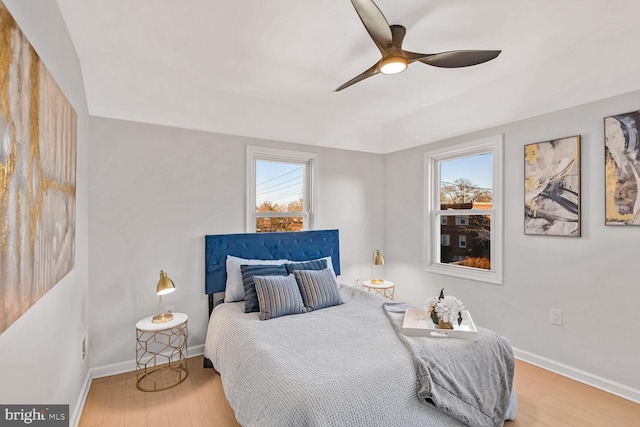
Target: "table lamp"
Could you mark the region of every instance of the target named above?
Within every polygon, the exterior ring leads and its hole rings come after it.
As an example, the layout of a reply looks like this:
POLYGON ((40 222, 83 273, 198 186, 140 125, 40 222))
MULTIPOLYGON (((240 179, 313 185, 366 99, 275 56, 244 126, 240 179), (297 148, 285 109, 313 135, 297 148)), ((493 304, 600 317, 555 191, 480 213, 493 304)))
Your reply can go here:
POLYGON ((159 311, 160 313, 152 318, 152 323, 162 323, 167 322, 173 319, 173 313, 163 313, 162 296, 170 293, 175 291, 175 286, 173 281, 167 276, 165 272, 161 270, 160 273, 160 278, 157 284, 156 292, 159 297, 159 311))
POLYGON ((372 264, 371 283, 374 284, 380 284, 384 283, 384 279, 378 279, 374 278, 374 267, 377 266, 381 266, 385 264, 384 258, 378 249, 376 249, 373 253, 372 264))

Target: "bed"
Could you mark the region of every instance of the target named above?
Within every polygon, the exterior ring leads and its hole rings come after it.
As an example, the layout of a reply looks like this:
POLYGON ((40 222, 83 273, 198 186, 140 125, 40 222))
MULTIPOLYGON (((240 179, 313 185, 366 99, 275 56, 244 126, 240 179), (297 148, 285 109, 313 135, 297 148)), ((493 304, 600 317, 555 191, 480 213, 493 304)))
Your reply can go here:
MULTIPOLYGON (((346 285, 340 285, 338 292, 341 303, 306 312, 261 320, 262 311, 245 313, 246 301, 224 302, 211 310, 205 345, 205 366, 213 367, 220 373, 225 394, 240 424, 246 426, 427 426, 502 425, 504 419, 514 419, 516 404, 512 385, 512 374, 498 373, 503 388, 508 386, 509 405, 501 414, 499 421, 471 421, 446 407, 436 407, 431 400, 419 397, 421 386, 416 373, 421 370, 413 353, 400 339, 386 308, 389 300, 346 285)), ((209 296, 226 291, 228 259, 234 258, 271 261, 274 266, 284 259, 288 263, 301 263, 325 259, 327 267, 314 272, 296 271, 289 276, 273 279, 278 282, 315 274, 329 276, 328 269, 336 275, 340 274, 339 230, 319 230, 306 232, 216 235, 205 236, 206 290, 209 296)), ((259 294, 264 288, 265 276, 253 276, 259 294)), ((442 339, 420 338, 436 345, 446 345, 442 339)), ((470 394, 490 394, 490 390, 477 387, 470 394)), ((462 340, 448 339, 455 346, 465 346, 462 340)), ((473 370, 489 369, 482 363, 473 370)))

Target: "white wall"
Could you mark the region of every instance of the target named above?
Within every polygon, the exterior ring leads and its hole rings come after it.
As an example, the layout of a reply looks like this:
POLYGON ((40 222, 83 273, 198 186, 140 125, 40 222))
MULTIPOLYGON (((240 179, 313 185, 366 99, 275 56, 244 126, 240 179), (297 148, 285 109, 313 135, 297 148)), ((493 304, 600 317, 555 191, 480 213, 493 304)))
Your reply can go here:
POLYGON ((342 281, 352 285, 354 276, 363 277, 368 270, 372 248, 383 245, 384 157, 380 155, 291 144, 92 117, 90 121, 89 199, 90 268, 90 322, 92 334, 91 363, 96 369, 115 364, 114 369, 132 369, 135 356, 135 324, 139 319, 157 313, 158 303, 155 288, 161 268, 175 281, 177 290, 163 298, 163 303, 189 315, 189 347, 204 344, 208 314, 207 300, 204 291, 204 234, 244 232, 246 144, 318 152, 318 228, 339 228, 341 235, 342 281))
POLYGON ((88 364, 81 361, 81 341, 83 333, 88 329, 87 301, 88 285, 88 207, 87 202, 88 114, 79 62, 56 3, 52 0, 4 0, 5 4, 73 106, 78 115, 77 173, 76 202, 76 253, 75 268, 4 332, 0 336, 0 401, 4 404, 70 404, 70 415, 77 411, 76 403, 88 371, 88 364))
POLYGON ((638 361, 640 342, 637 338, 638 310, 640 291, 637 269, 640 226, 604 226, 604 162, 603 117, 640 109, 640 91, 617 97, 412 149, 390 154, 385 157, 386 191, 385 251, 387 276, 396 282, 396 298, 420 306, 428 296, 436 296, 441 288, 461 299, 479 325, 494 330, 510 339, 521 357, 633 399, 640 400, 640 371, 638 361), (500 286, 454 278, 425 272, 422 261, 424 154, 427 150, 469 141, 497 134, 505 134, 505 234, 504 285, 500 286), (581 135, 582 205, 582 238, 525 236, 523 232, 524 206, 523 178, 524 174, 524 145, 577 134, 581 135), (551 307, 563 310, 564 324, 560 327, 549 324, 549 312, 551 307))

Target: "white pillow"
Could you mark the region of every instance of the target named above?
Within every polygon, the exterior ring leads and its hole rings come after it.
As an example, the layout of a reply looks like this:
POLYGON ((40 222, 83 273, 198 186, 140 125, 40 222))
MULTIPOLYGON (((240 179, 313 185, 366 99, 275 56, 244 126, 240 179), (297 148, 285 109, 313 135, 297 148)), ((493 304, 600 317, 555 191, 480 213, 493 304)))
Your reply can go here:
POLYGON ((286 259, 274 260, 245 259, 227 255, 226 264, 227 277, 224 302, 235 302, 244 300, 245 294, 240 266, 241 265, 276 265, 290 262, 286 259))

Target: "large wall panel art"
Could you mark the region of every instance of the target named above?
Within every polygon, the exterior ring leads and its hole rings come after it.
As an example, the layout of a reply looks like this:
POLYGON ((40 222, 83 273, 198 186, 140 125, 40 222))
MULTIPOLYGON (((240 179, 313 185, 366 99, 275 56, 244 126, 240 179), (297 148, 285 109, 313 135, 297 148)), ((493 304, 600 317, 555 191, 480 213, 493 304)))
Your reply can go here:
POLYGON ((2 2, 0 4, 0 192, 0 333, 2 333, 69 272, 74 267, 75 255, 76 146, 77 124, 76 113, 2 2))
POLYGON ((526 145, 525 152, 524 178, 525 182, 525 234, 531 235, 580 236, 580 135, 560 139, 526 145))

